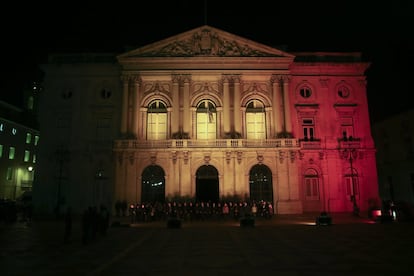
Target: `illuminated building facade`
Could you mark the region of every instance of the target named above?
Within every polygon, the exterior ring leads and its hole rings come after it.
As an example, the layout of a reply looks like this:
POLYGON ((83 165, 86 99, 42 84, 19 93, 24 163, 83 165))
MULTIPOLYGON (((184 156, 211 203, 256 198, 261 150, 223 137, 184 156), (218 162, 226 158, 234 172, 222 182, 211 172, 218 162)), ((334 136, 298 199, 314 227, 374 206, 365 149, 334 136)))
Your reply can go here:
POLYGON ((57 200, 80 210, 90 205, 103 204, 113 206, 117 200, 130 203, 167 200, 173 198, 184 198, 200 201, 216 201, 235 197, 243 200, 272 202, 275 213, 280 214, 327 211, 332 212, 349 212, 356 203, 361 210, 367 210, 370 200, 378 198, 377 175, 374 144, 371 136, 367 102, 365 72, 370 64, 362 61, 359 53, 288 53, 226 32, 209 26, 204 26, 119 55, 92 54, 51 56, 48 64, 43 67, 46 73, 40 120, 44 128, 41 168, 35 191, 39 202, 38 210, 49 210, 57 200))
POLYGON ((38 87, 33 86, 25 92, 25 100, 24 107, 20 108, 5 102, 0 102, 0 199, 15 200, 21 196, 24 192, 31 193, 35 174, 36 162, 38 151, 40 134, 36 120, 35 109, 35 103, 38 87))

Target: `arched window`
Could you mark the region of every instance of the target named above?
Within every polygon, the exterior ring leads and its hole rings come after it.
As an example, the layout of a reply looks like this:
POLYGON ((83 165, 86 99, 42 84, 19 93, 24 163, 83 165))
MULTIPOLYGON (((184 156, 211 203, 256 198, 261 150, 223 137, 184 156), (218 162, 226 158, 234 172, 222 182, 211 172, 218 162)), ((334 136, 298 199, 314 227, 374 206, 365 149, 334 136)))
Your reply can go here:
POLYGON ((304 98, 308 98, 312 95, 312 91, 309 87, 305 86, 306 87, 302 87, 299 92, 302 97, 304 98))
POLYGON ((203 100, 198 104, 196 112, 197 114, 197 139, 216 139, 216 128, 217 122, 216 117, 216 108, 213 102, 207 100, 203 100))
POLYGON ((250 195, 250 200, 258 202, 260 201, 273 202, 273 195, 272 174, 271 170, 267 166, 262 164, 259 164, 252 167, 250 171, 249 177, 250 195))
POLYGON ((348 98, 350 94, 350 93, 349 89, 345 86, 343 86, 343 85, 339 87, 337 92, 339 97, 344 98, 348 98))
POLYGON ((166 106, 163 102, 159 100, 155 100, 149 104, 147 114, 147 140, 162 140, 167 139, 167 110, 166 106))
POLYGON ((160 166, 156 165, 152 165, 147 167, 146 167, 142 174, 142 193, 141 202, 165 202, 165 175, 164 171, 160 166))
POLYGON ((304 184, 305 200, 318 200, 320 199, 319 190, 319 178, 317 172, 313 169, 308 169, 305 174, 304 179, 304 184))
POLYGON ((266 139, 266 132, 265 111, 264 104, 258 100, 251 100, 246 107, 246 139, 266 139))

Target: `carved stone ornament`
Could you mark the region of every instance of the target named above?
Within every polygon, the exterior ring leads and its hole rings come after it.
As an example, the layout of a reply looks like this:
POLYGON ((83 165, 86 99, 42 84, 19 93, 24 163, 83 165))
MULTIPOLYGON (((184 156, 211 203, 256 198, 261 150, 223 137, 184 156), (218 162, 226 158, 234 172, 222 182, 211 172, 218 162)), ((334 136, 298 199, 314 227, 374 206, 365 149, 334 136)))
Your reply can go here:
POLYGON ((295 161, 296 157, 296 151, 290 151, 289 153, 290 155, 290 159, 292 163, 295 161))
POLYGON ((319 159, 322 160, 324 159, 324 152, 320 151, 319 154, 319 159))
POLYGON ((171 154, 171 158, 174 164, 176 164, 177 158, 177 152, 175 151, 174 150, 171 154))
POLYGON ((241 163, 243 155, 243 152, 239 151, 237 153, 237 160, 239 164, 241 163))
POLYGON ((228 151, 224 154, 226 154, 226 160, 227 164, 229 164, 231 160, 231 153, 232 152, 228 151))
POLYGON ((190 152, 186 151, 183 151, 183 154, 184 164, 187 164, 189 159, 189 155, 187 154, 190 152))
POLYGON ((282 164, 285 158, 285 152, 281 150, 278 151, 279 157, 279 162, 282 164))
POLYGON ((210 155, 208 154, 207 153, 204 157, 204 161, 206 165, 208 165, 211 159, 210 155))
POLYGON ((258 153, 257 158, 258 163, 261 164, 263 163, 264 158, 262 154, 260 153, 258 153))
POLYGON ((278 56, 273 53, 268 53, 258 49, 253 48, 242 41, 225 37, 207 27, 205 28, 194 32, 192 36, 186 39, 178 40, 168 44, 160 49, 153 50, 142 54, 142 56, 162 57, 177 56, 224 56, 231 57, 254 56, 278 56))
POLYGON ((152 153, 150 159, 151 164, 154 165, 155 165, 157 158, 156 153, 152 153))
POLYGON ((170 92, 170 88, 168 83, 165 83, 155 82, 153 83, 146 83, 144 87, 144 92, 145 94, 150 93, 160 92, 161 93, 168 93, 170 92))

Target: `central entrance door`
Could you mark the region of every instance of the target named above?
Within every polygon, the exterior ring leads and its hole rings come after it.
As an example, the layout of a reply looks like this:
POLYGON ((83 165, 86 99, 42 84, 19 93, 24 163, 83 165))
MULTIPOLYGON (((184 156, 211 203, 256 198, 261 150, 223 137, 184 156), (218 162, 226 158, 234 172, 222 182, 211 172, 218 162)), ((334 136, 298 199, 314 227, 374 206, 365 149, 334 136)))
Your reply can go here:
POLYGON ((273 202, 273 193, 272 174, 271 170, 266 166, 262 164, 254 165, 250 171, 249 181, 250 189, 250 199, 257 202, 262 201, 273 202))
POLYGON ((213 166, 209 165, 203 165, 197 170, 196 175, 196 200, 199 201, 209 202, 207 201, 215 202, 219 202, 219 184, 218 173, 217 169, 213 166))
POLYGON ((164 171, 160 166, 156 165, 151 165, 146 167, 142 175, 142 191, 141 202, 165 202, 165 175, 164 171))

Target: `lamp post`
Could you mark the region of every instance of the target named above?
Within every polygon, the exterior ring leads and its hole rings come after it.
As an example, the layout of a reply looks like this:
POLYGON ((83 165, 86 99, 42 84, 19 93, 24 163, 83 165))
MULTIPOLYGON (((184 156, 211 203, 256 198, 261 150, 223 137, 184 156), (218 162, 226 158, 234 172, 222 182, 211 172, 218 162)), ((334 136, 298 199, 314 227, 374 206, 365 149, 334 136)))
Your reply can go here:
POLYGON ((357 150, 354 148, 347 148, 343 150, 343 156, 344 158, 349 160, 351 173, 351 182, 350 195, 351 201, 353 205, 353 215, 358 216, 359 216, 359 208, 357 204, 356 195, 356 184, 354 180, 354 172, 353 163, 354 161, 357 157, 357 150))
POLYGON ((105 172, 102 168, 99 168, 96 173, 95 176, 95 184, 93 188, 93 205, 97 207, 98 209, 103 203, 103 198, 105 194, 104 191, 104 180, 106 179, 105 172))

